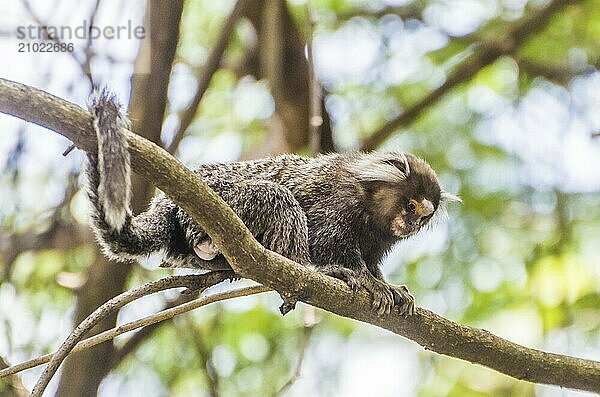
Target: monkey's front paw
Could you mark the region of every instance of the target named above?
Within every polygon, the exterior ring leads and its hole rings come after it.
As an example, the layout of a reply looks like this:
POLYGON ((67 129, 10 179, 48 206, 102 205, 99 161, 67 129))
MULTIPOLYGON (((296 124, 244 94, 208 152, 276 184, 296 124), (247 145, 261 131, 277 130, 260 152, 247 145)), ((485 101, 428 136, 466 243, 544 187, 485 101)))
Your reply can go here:
POLYGON ((353 270, 337 265, 328 265, 318 269, 320 273, 324 274, 331 277, 336 278, 346 283, 353 291, 357 291, 361 285, 358 279, 356 274, 353 270))
POLYGON ((373 310, 377 312, 377 314, 381 316, 390 314, 391 311, 394 306, 394 296, 390 285, 377 279, 370 274, 360 275, 359 280, 362 286, 370 292, 373 298, 372 306, 373 310))
POLYGON ((395 286, 390 284, 390 287, 394 297, 394 301, 395 305, 399 307, 399 313, 404 316, 410 316, 414 314, 415 308, 414 302, 414 298, 411 294, 408 289, 405 285, 395 286))

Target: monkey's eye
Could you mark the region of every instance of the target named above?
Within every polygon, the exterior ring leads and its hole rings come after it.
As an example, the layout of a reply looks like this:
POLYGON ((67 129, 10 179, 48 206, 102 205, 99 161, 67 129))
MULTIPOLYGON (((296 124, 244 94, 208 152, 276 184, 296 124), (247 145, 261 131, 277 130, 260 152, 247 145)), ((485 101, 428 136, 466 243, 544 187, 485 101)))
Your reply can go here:
POLYGON ((407 207, 410 212, 414 214, 415 212, 416 214, 416 206, 412 199, 408 204, 408 206, 407 207))

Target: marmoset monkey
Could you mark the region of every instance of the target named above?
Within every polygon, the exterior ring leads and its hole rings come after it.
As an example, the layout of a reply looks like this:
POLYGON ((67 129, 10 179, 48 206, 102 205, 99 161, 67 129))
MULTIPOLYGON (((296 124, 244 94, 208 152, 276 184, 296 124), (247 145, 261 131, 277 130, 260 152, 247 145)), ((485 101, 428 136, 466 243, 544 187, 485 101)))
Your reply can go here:
MULTIPOLYGON (((263 246, 303 265, 312 266, 327 275, 341 279, 354 289, 364 287, 372 294, 374 308, 380 315, 387 314, 397 305, 401 314, 410 315, 414 312, 414 299, 405 286, 396 286, 386 283, 380 268, 382 259, 395 242, 412 236, 446 211, 446 203, 460 199, 441 189, 434 171, 425 161, 411 154, 398 152, 352 153, 320 155, 314 158, 287 155, 250 161, 204 165, 195 170, 196 175, 216 192, 232 208, 263 246)), ((91 97, 90 106, 98 139, 98 154, 87 153, 86 169, 94 232, 106 255, 113 259, 122 261, 140 258, 159 251, 164 255, 163 266, 218 270, 232 270, 227 261, 206 233, 180 208, 163 194, 156 196, 146 212, 133 216, 130 209, 130 163, 127 142, 120 129, 129 127, 129 122, 114 97, 106 91, 91 97)))

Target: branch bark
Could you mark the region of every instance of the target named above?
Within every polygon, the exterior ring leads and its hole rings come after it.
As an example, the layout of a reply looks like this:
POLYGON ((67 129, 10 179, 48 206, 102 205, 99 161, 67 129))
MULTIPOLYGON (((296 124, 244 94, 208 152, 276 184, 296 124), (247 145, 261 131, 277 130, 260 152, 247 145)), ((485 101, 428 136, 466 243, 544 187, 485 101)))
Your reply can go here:
MULTIPOLYGON (((353 292, 341 281, 321 275, 266 249, 259 244, 231 209, 209 188, 177 160, 154 144, 129 131, 125 131, 128 141, 134 170, 154 183, 185 211, 211 236, 237 273, 278 291, 295 294, 305 302, 339 315, 381 327, 412 340, 432 351, 483 365, 518 379, 600 393, 600 362, 551 353, 525 347, 496 336, 487 331, 455 323, 422 308, 417 308, 415 315, 405 318, 395 314, 381 318, 371 311, 371 299, 366 291, 353 292)), ((0 111, 46 127, 68 138, 82 150, 96 151, 96 141, 90 114, 77 106, 40 90, 0 78, 0 111)))

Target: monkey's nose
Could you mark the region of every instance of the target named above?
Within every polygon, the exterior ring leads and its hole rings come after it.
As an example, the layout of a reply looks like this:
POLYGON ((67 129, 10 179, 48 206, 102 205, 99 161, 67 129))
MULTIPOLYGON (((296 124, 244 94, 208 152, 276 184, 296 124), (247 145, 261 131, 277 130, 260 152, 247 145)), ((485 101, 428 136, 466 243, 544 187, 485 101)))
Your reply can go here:
POLYGON ((420 217, 408 217, 409 218, 405 219, 405 223, 409 233, 415 232, 419 227, 420 223, 420 217))

